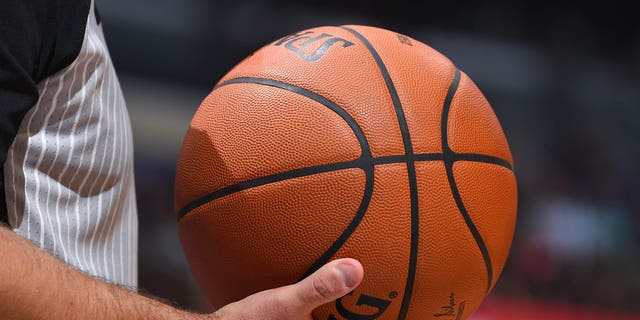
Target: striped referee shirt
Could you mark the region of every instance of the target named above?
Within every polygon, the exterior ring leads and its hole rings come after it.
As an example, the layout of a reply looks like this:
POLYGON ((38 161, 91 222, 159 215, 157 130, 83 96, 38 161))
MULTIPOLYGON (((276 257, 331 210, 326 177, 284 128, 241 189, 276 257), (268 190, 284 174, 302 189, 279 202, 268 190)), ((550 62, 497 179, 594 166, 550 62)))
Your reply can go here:
POLYGON ((4 0, 0 12, 0 162, 3 176, 0 180, 0 219, 18 234, 69 264, 93 276, 121 285, 133 287, 137 286, 137 217, 134 187, 131 127, 125 104, 103 35, 99 16, 92 0, 4 0))

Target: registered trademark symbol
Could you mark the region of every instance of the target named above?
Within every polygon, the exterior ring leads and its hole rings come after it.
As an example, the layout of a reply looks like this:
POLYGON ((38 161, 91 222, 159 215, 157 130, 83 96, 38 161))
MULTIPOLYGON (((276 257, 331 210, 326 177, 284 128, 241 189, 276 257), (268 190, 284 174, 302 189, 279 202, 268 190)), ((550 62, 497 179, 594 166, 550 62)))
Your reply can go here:
POLYGON ((394 299, 398 296, 398 293, 395 291, 393 291, 389 293, 389 298, 394 299))

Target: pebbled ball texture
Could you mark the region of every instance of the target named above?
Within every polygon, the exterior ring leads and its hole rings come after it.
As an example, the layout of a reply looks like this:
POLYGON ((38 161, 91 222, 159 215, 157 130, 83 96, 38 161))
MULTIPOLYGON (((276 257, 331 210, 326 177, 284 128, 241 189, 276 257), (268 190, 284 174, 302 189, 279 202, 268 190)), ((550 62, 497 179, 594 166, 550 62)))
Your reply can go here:
POLYGON ((509 146, 495 113, 476 85, 439 52, 414 39, 388 30, 367 26, 315 27, 279 39, 253 53, 227 73, 202 103, 193 118, 181 150, 175 181, 175 210, 179 218, 179 232, 184 251, 197 280, 212 304, 218 307, 243 298, 258 291, 294 283, 332 259, 352 256, 362 261, 366 276, 355 292, 313 311, 315 319, 465 319, 476 310, 498 279, 509 252, 515 224, 517 205, 517 188, 509 146))

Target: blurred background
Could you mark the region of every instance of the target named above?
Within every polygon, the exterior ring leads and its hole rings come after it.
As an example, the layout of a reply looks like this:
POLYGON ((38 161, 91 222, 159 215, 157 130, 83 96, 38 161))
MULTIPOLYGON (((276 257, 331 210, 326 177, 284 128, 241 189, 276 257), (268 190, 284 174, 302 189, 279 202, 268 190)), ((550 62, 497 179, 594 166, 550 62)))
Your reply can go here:
POLYGON ((640 124, 640 24, 630 10, 614 6, 546 7, 518 2, 500 6, 477 1, 440 2, 436 5, 397 0, 387 4, 364 1, 312 1, 108 0, 97 0, 107 39, 131 115, 136 151, 137 192, 140 218, 140 289, 188 309, 205 310, 209 308, 187 266, 178 240, 172 202, 174 171, 181 143, 195 109, 217 81, 240 60, 258 48, 289 33, 320 25, 364 24, 382 27, 414 37, 443 53, 474 80, 491 103, 505 131, 513 153, 519 189, 518 220, 511 253, 498 284, 473 319, 640 319, 640 124))

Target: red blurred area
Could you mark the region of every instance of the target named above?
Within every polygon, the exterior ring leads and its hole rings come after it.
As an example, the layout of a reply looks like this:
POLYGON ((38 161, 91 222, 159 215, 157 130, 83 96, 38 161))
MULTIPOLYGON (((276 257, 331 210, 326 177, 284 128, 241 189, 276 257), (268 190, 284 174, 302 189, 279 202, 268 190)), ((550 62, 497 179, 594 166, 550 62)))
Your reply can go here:
POLYGON ((560 303, 538 302, 531 300, 489 296, 481 306, 468 320, 640 320, 640 315, 636 314, 621 313, 580 306, 581 307, 560 303))

